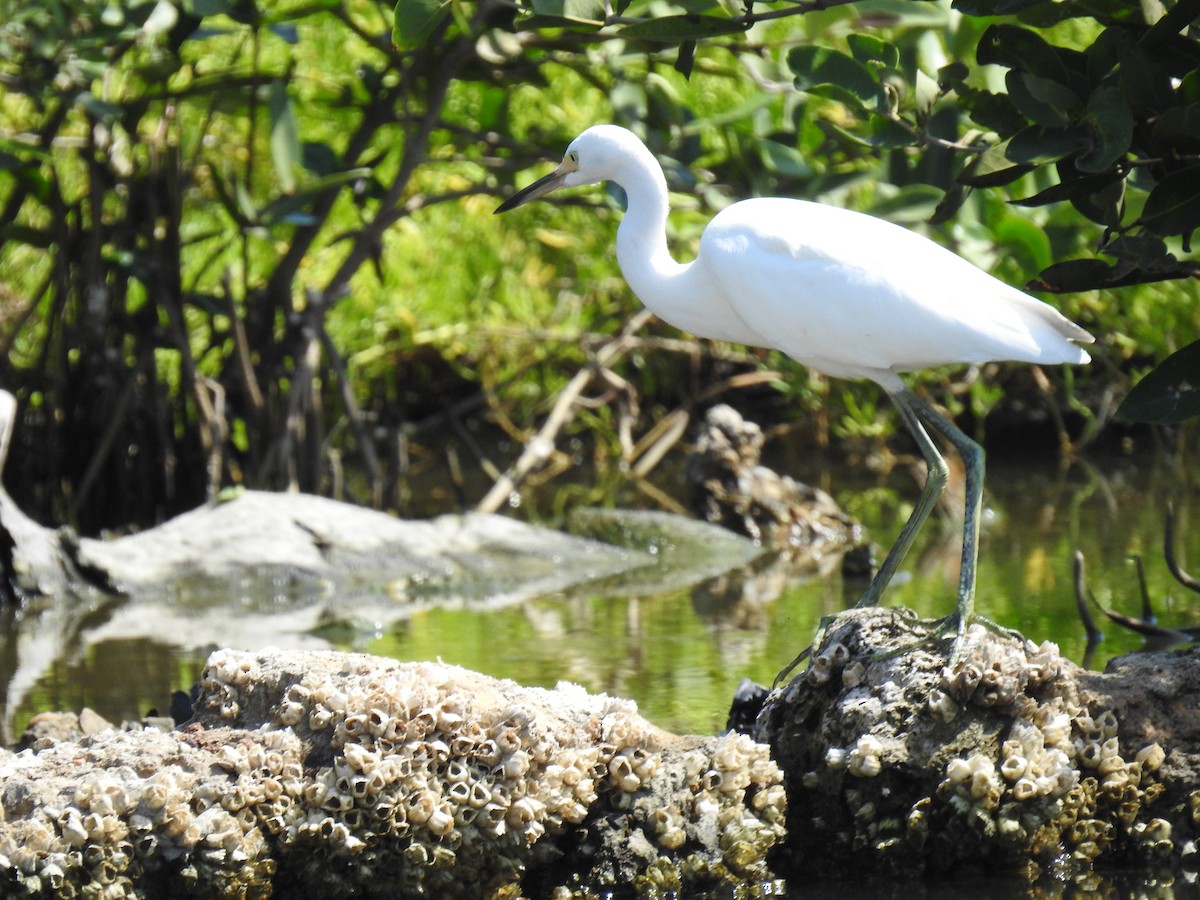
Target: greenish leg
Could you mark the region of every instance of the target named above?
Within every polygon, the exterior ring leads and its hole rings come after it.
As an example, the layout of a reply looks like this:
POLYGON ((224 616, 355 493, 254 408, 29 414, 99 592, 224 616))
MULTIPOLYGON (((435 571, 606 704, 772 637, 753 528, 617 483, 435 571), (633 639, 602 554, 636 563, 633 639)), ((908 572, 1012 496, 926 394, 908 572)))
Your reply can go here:
MULTIPOLYGON (((953 628, 957 635, 950 662, 957 660, 963 645, 967 626, 977 618, 974 613, 975 578, 978 549, 978 526, 981 510, 985 459, 983 448, 917 395, 905 389, 888 393, 926 461, 928 471, 926 481, 917 503, 880 568, 857 603, 856 608, 878 605, 884 592, 944 490, 948 479, 947 463, 925 429, 925 423, 952 444, 963 460, 966 476, 962 556, 956 611, 942 621, 923 643, 935 639, 953 628)), ((775 684, 779 683, 798 665, 811 656, 813 647, 820 647, 830 619, 822 618, 812 644, 776 676, 775 684)))
MULTIPOLYGON (((944 491, 948 478, 948 465, 929 436, 921 421, 922 413, 933 416, 931 425, 942 434, 941 424, 953 429, 972 445, 978 447, 915 395, 906 390, 889 394, 899 412, 909 432, 916 442, 927 464, 927 476, 922 492, 914 509, 878 571, 857 603, 858 608, 878 605, 886 588, 903 561, 916 537, 944 491)), ((973 568, 972 564, 971 581, 973 594, 973 568)))

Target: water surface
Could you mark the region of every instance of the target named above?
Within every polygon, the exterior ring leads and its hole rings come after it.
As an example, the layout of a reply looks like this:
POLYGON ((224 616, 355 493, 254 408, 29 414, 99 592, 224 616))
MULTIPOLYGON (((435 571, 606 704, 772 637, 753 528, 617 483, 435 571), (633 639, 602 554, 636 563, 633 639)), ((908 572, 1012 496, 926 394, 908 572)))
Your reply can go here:
MULTIPOLYGON (((561 679, 634 699, 648 718, 673 731, 710 732, 722 729, 730 697, 743 676, 766 683, 808 643, 820 618, 853 603, 863 583, 843 579, 836 565, 827 574, 796 572, 765 560, 686 589, 641 596, 612 596, 585 590, 542 598, 508 609, 431 609, 389 626, 349 614, 322 630, 249 636, 238 629, 239 612, 252 598, 232 596, 215 618, 227 624, 223 643, 248 650, 265 645, 356 650, 407 660, 439 659, 526 684, 551 686, 561 679)), ((1200 571, 1200 509, 1194 485, 1181 468, 1120 458, 1061 466, 994 462, 989 472, 978 578, 978 611, 1036 641, 1053 640, 1076 662, 1084 660, 1085 636, 1077 616, 1072 585, 1072 555, 1077 548, 1086 555, 1089 585, 1100 602, 1129 615, 1138 614, 1141 603, 1133 554, 1143 557, 1148 590, 1161 625, 1200 625, 1200 599, 1173 581, 1161 556, 1165 503, 1171 498, 1178 513, 1178 554, 1200 571)), ((47 641, 44 660, 28 649, 39 637, 8 626, 0 631, 0 652, 12 658, 18 640, 24 640, 24 656, 38 662, 16 672, 29 683, 7 686, 16 704, 4 713, 17 733, 32 714, 45 710, 90 707, 114 722, 138 718, 152 708, 165 711, 171 691, 194 683, 212 644, 193 645, 186 634, 125 634, 109 626, 121 601, 100 601, 72 634, 47 641)), ((931 618, 953 609, 960 536, 953 518, 934 515, 887 595, 888 604, 908 606, 931 618)), ((898 469, 886 480, 866 485, 858 471, 799 472, 818 481, 863 520, 883 550, 894 536, 919 488, 913 474, 898 469)), ((1110 656, 1137 649, 1142 639, 1100 620, 1107 637, 1088 665, 1100 669, 1110 656)), ((212 635, 213 610, 205 618, 206 634, 212 635)))

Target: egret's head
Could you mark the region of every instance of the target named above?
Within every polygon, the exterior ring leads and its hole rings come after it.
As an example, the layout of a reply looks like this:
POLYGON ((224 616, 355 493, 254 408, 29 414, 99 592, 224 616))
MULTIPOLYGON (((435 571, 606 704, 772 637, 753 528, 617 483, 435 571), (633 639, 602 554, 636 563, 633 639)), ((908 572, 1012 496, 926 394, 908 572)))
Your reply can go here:
POLYGON ((627 129, 611 125, 597 125, 586 130, 569 145, 561 163, 554 171, 512 195, 496 209, 496 213, 505 212, 560 188, 594 184, 612 178, 621 159, 629 154, 630 141, 640 147, 640 141, 627 129))

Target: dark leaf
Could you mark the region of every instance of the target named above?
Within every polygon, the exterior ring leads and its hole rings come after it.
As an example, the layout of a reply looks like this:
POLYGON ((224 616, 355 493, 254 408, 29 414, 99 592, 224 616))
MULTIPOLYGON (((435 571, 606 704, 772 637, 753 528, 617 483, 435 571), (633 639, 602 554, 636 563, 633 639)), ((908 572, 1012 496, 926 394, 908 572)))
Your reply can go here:
POLYGON ((675 62, 673 68, 686 78, 690 78, 695 60, 696 42, 693 40, 685 40, 679 44, 679 51, 675 62))
POLYGON ((1128 152, 1133 138, 1134 124, 1131 112, 1120 91, 1114 87, 1099 87, 1089 98, 1084 120, 1095 139, 1091 148, 1075 157, 1075 165, 1081 172, 1090 173, 1106 172, 1128 152))
POLYGON ((1159 235, 1187 235, 1200 226, 1200 164, 1174 172, 1163 178, 1147 197, 1140 220, 1141 224, 1159 235))
POLYGON ((1055 264, 1042 271, 1038 277, 1027 284, 1026 289, 1031 291, 1066 292, 1101 289, 1111 289, 1172 280, 1200 278, 1200 265, 1189 261, 1170 261, 1149 269, 1130 268, 1126 265, 1111 266, 1098 259, 1083 259, 1055 264))
POLYGON ((1064 127, 1074 122, 1083 112, 1084 104, 1081 98, 1068 86, 1060 82, 1038 76, 1023 73, 1013 70, 1006 75, 1006 82, 1013 105, 1024 115, 1036 124, 1052 127, 1064 127))
POLYGON ((337 170, 341 159, 331 146, 322 142, 303 142, 301 149, 301 158, 303 167, 308 171, 320 176, 327 175, 337 170))
POLYGON ((1119 82, 1121 90, 1134 116, 1140 119, 1154 117, 1174 105, 1176 101, 1170 75, 1159 60, 1128 37, 1119 47, 1119 82))
POLYGON ((1175 352, 1148 374, 1131 390, 1116 412, 1116 418, 1125 421, 1172 425, 1200 415, 1200 341, 1196 341, 1175 352))
POLYGON ((1109 284, 1114 270, 1110 265, 1099 259, 1077 259, 1054 264, 1043 270, 1036 279, 1025 286, 1027 290, 1058 292, 1071 292, 1094 289, 1099 286, 1109 284))
POLYGON ((954 0, 951 7, 967 15, 976 16, 989 16, 1014 14, 1028 8, 1044 4, 1047 0, 954 0))
POLYGON ((701 15, 675 15, 655 18, 625 26, 619 33, 622 37, 670 44, 744 32, 747 26, 743 23, 724 17, 701 15))
POLYGON ((1194 102, 1185 106, 1173 107, 1164 111, 1154 124, 1152 133, 1154 140, 1170 146, 1177 150, 1193 151, 1200 147, 1200 102, 1194 102))
POLYGON ((1006 154, 1009 162, 1021 164, 1042 164, 1059 160, 1088 147, 1088 134, 1082 127, 1064 128, 1053 128, 1041 126, 1032 126, 1016 134, 1009 143, 1006 154))
POLYGON ((49 232, 16 223, 12 223, 0 233, 0 244, 6 244, 11 241, 42 249, 48 249, 54 245, 55 241, 54 236, 49 232))
POLYGON ((994 64, 1051 80, 1063 84, 1069 83, 1070 73, 1058 49, 1049 44, 1038 34, 1030 30, 1011 25, 992 25, 981 36, 977 51, 977 60, 981 65, 994 64))
POLYGON ((1028 122, 1024 116, 1017 111, 1010 97, 1006 94, 998 94, 970 88, 965 85, 957 85, 956 90, 964 105, 969 111, 972 119, 982 127, 995 131, 1004 138, 1010 137, 1026 126, 1028 122))
POLYGON ((946 193, 944 197, 939 203, 930 219, 930 224, 935 225, 942 224, 951 220, 962 206, 970 192, 969 188, 961 183, 955 183, 946 193))
POLYGON ((942 67, 938 70, 937 79, 939 86, 946 90, 949 87, 958 85, 966 81, 970 73, 969 67, 965 64, 961 62, 953 62, 942 67))
POLYGON ((1028 207, 1036 207, 1065 201, 1095 193, 1109 187, 1112 183, 1121 181, 1120 174, 1100 174, 1080 177, 1054 185, 1029 197, 1008 201, 1014 205, 1028 207))
POLYGON ((1010 142, 1005 141, 992 147, 975 158, 957 178, 960 183, 974 187, 992 187, 1010 183, 1032 170, 1032 166, 1014 163, 1007 155, 1010 142))

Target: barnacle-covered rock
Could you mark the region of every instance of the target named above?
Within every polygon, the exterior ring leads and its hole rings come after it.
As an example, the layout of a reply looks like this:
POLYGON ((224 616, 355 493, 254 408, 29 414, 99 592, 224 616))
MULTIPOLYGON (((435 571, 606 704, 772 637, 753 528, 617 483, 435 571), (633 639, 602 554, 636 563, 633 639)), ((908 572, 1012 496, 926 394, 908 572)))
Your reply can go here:
POLYGON ((789 859, 801 860, 806 874, 844 872, 846 864, 883 873, 916 873, 982 865, 1032 876, 1052 864, 1057 874, 1090 867, 1179 861, 1200 835, 1200 796, 1195 768, 1200 736, 1200 671, 1188 654, 1142 655, 1117 661, 1109 674, 1088 673, 1060 657, 1055 647, 972 627, 961 659, 946 668, 953 634, 922 645, 931 627, 900 611, 874 608, 844 612, 828 628, 823 646, 815 648, 812 666, 769 696, 753 733, 770 744, 785 773, 789 799, 789 859), (856 666, 854 678, 831 676, 856 666))
POLYGON ((712 738, 677 737, 646 722, 632 703, 563 684, 552 690, 526 688, 439 663, 405 664, 359 654, 219 651, 212 654, 203 673, 194 721, 172 732, 103 731, 76 741, 44 738, 35 750, 0 755, 0 892, 41 896, 285 896, 289 897, 398 896, 474 897, 526 889, 545 895, 564 885, 709 886, 772 878, 765 856, 783 838, 786 804, 781 775, 765 747, 738 733, 712 738), (554 865, 571 850, 571 865, 554 865))

